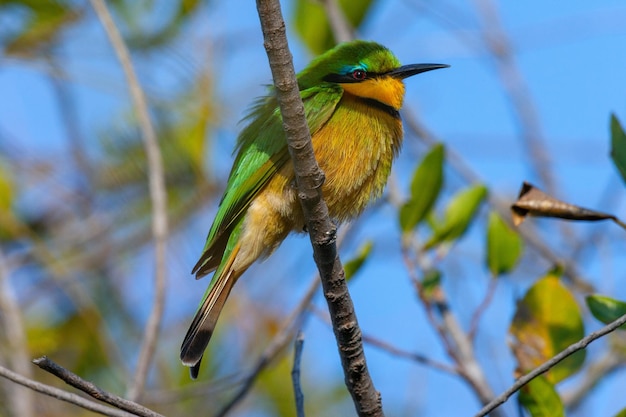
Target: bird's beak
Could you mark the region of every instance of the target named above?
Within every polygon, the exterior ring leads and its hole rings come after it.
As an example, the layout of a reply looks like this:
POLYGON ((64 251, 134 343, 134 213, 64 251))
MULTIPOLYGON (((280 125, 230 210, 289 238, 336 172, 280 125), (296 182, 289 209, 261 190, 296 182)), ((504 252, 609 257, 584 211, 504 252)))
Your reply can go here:
POLYGON ((417 74, 437 69, 448 68, 450 65, 440 64, 410 64, 395 69, 387 73, 389 76, 400 79, 404 79, 417 74))

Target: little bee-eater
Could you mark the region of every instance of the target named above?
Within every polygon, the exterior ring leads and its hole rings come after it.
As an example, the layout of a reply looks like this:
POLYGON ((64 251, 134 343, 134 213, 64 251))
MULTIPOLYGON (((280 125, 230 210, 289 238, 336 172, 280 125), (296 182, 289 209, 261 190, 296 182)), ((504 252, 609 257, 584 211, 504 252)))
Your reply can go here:
MULTIPOLYGON (((353 218, 361 213, 370 201, 380 196, 391 170, 392 161, 399 151, 403 134, 399 112, 405 93, 404 79, 423 72, 448 67, 440 64, 417 64, 401 66, 397 58, 385 47, 374 42, 354 41, 339 45, 316 58, 297 77, 316 159, 325 176, 322 192, 332 218, 340 222, 353 218)), ((201 256, 192 271, 198 279, 215 270, 213 277, 182 344, 180 357, 184 365, 191 367, 191 376, 196 379, 204 351, 214 330, 220 313, 237 279, 257 260, 269 256, 291 231, 303 231, 305 223, 295 187, 294 170, 288 151, 280 113, 275 93, 272 89, 268 95, 259 99, 246 118, 247 124, 239 136, 236 147, 237 154, 221 201, 201 256)))

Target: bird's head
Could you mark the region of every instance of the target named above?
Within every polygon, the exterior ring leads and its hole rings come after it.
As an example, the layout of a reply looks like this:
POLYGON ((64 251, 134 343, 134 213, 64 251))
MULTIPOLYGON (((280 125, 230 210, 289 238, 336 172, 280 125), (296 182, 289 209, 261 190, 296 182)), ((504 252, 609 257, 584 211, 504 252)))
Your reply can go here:
POLYGON ((375 100, 398 111, 402 105, 405 90, 403 80, 408 77, 431 70, 449 67, 442 64, 414 64, 401 66, 399 60, 386 47, 374 42, 358 40, 341 44, 314 59, 307 68, 300 73, 298 77, 300 88, 305 89, 325 83, 339 84, 346 93, 359 97, 375 100))

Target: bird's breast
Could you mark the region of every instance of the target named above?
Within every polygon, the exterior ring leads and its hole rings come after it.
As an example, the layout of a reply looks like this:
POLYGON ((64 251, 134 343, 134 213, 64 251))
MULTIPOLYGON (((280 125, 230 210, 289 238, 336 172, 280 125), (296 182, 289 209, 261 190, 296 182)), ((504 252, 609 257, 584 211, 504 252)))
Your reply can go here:
POLYGON ((369 202, 381 195, 391 170, 392 161, 399 151, 402 139, 402 123, 396 112, 390 112, 372 102, 349 94, 345 93, 332 116, 324 126, 313 135, 312 140, 316 158, 326 178, 323 188, 323 196, 329 208, 330 216, 340 220, 347 220, 361 213, 369 202))

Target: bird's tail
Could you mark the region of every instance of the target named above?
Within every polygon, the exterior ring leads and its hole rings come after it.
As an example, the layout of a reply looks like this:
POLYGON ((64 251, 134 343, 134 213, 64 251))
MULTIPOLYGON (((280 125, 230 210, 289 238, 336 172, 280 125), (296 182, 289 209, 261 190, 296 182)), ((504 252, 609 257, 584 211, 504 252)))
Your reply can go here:
POLYGON ((181 347, 180 359, 184 365, 190 367, 190 374, 193 379, 197 378, 201 360, 204 352, 208 344, 216 325, 218 318, 235 282, 244 271, 234 271, 233 264, 241 247, 239 242, 231 252, 223 268, 218 268, 217 277, 213 281, 188 330, 181 347))

